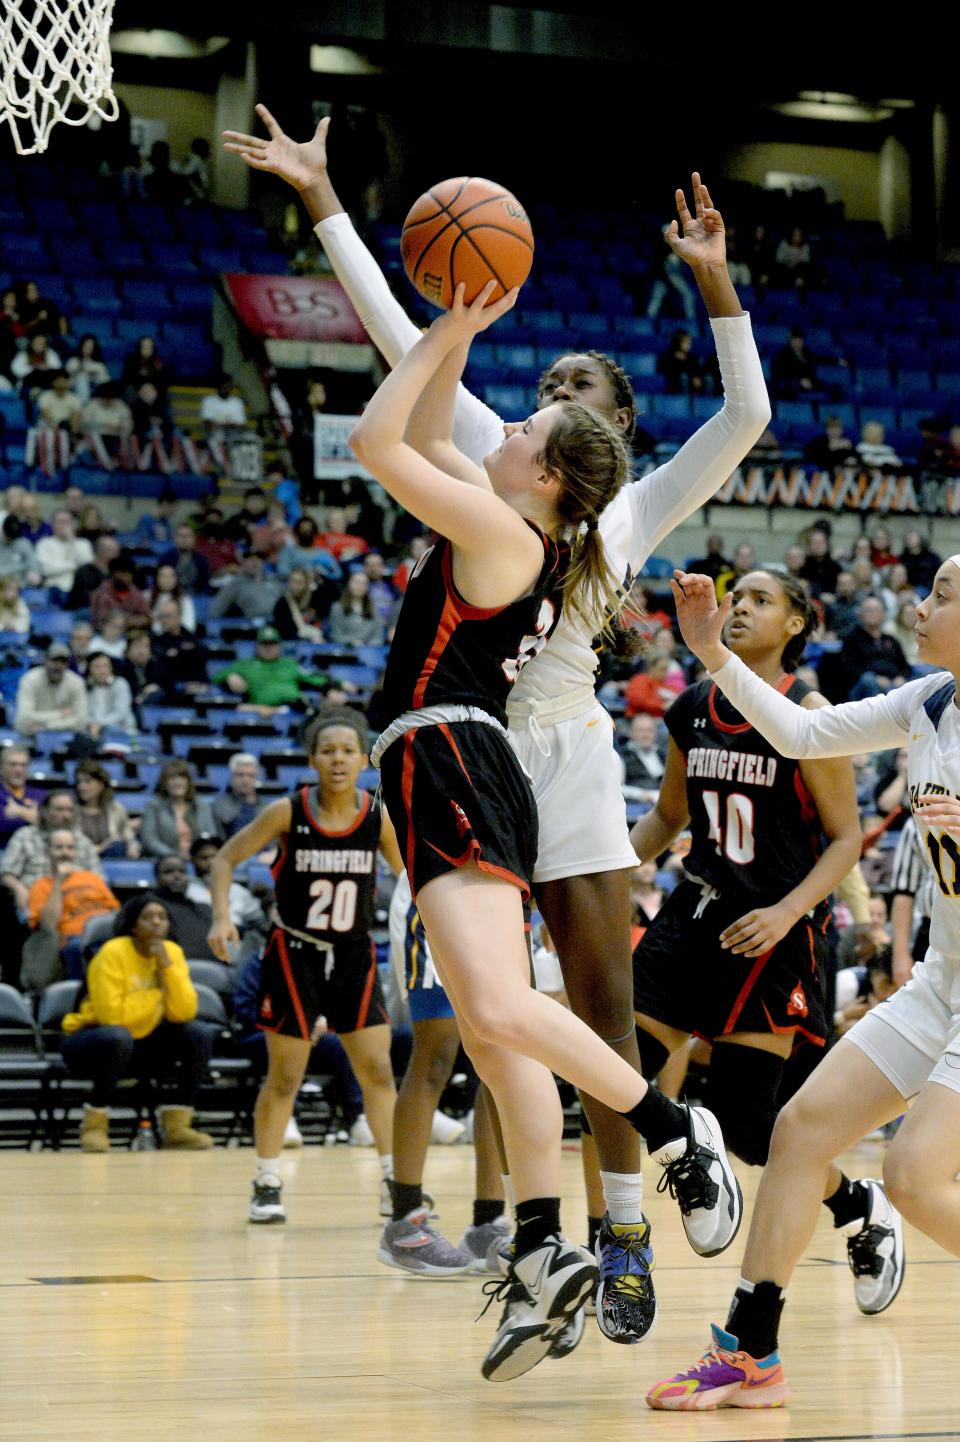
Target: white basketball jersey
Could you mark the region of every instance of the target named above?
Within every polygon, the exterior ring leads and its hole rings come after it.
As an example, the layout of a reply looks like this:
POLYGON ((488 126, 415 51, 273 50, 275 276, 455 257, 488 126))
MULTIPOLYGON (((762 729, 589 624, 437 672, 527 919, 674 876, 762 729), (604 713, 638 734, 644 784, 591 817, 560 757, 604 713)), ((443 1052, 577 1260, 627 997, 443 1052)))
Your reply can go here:
MULTIPOLYGON (((946 795, 960 798, 960 711, 955 704, 956 683, 952 677, 941 672, 936 678, 936 688, 916 706, 910 715, 908 780, 911 806, 923 795, 946 795)), ((926 860, 933 870, 936 884, 931 915, 930 944, 952 959, 960 959, 960 838, 924 825, 921 814, 915 811, 914 816, 926 860)))

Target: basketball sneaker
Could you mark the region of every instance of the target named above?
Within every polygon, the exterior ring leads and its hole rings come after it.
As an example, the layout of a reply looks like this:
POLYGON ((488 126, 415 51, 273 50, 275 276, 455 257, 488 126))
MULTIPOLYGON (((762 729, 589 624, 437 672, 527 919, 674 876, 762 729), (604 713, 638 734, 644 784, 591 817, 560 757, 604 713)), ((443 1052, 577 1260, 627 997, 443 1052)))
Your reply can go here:
POLYGON ((502 1215, 491 1222, 468 1227, 459 1245, 460 1249, 471 1254, 475 1258, 473 1269, 476 1273, 487 1272, 499 1275, 501 1271, 500 1258, 508 1261, 512 1235, 511 1223, 506 1215, 502 1215))
POLYGON ((717 1326, 712 1324, 712 1342, 700 1360, 690 1368, 654 1385, 646 1394, 647 1405, 656 1410, 712 1410, 722 1407, 749 1408, 770 1408, 784 1405, 790 1394, 779 1355, 776 1351, 759 1360, 738 1349, 738 1339, 717 1326))
POLYGON ((248 1216, 250 1223, 271 1224, 285 1223, 287 1219, 285 1209, 282 1202, 282 1183, 278 1177, 269 1173, 265 1173, 254 1179, 250 1206, 248 1216))
POLYGON ((414 1275, 440 1280, 463 1276, 473 1271, 475 1259, 472 1253, 453 1245, 429 1224, 429 1209, 425 1206, 408 1213, 402 1220, 387 1222, 380 1239, 378 1257, 381 1262, 414 1275))
POLYGON ((600 1272, 600 1283, 596 1301, 596 1318, 602 1333, 612 1341, 627 1345, 639 1342, 650 1332, 656 1320, 657 1304, 651 1273, 653 1266, 653 1252, 650 1244, 651 1226, 644 1216, 639 1226, 612 1223, 607 1213, 603 1219, 596 1243, 596 1259, 600 1272))
POLYGON ((595 1263, 585 1257, 580 1249, 554 1233, 539 1247, 511 1264, 506 1280, 484 1284, 489 1297, 488 1305, 503 1297, 505 1305, 495 1338, 482 1364, 482 1375, 489 1380, 511 1380, 530 1370, 551 1353, 555 1344, 599 1280, 595 1263))
POLYGON ((869 1193, 868 1213, 864 1220, 846 1225, 848 1261, 854 1277, 854 1289, 858 1307, 865 1315, 875 1315, 889 1307, 897 1296, 902 1285, 905 1269, 905 1254, 901 1217, 888 1199, 881 1183, 872 1179, 863 1179, 862 1184, 869 1193))
POLYGON ((702 1256, 711 1257, 723 1252, 734 1241, 742 1221, 743 1201, 740 1186, 728 1160, 718 1122, 711 1112, 701 1107, 691 1106, 687 1108, 689 1122, 688 1135, 674 1140, 650 1153, 651 1159, 664 1169, 656 1191, 667 1191, 678 1203, 686 1236, 693 1250, 702 1256))
POLYGON ((291 1116, 285 1128, 282 1145, 283 1149, 295 1149, 302 1148, 304 1144, 304 1140, 299 1128, 297 1120, 295 1116, 291 1116))

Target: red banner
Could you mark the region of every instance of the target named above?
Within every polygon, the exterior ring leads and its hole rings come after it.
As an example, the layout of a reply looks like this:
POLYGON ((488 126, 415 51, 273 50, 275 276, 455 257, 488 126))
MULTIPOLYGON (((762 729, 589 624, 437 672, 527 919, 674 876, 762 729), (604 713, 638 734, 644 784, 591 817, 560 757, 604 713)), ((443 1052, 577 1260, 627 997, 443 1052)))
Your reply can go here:
POLYGON ((224 277, 240 320, 254 334, 268 338, 319 342, 366 343, 368 338, 346 293, 337 280, 316 277, 229 274, 224 277))

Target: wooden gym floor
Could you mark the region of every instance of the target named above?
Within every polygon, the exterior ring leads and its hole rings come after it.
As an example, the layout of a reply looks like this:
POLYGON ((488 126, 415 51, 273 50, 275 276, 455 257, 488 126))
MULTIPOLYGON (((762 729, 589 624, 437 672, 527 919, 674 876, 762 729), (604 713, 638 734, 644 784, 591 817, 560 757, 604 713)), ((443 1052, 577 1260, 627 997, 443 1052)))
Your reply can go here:
MULTIPOLYGON (((378 1163, 370 1150, 308 1148, 283 1158, 290 1221, 285 1227, 253 1228, 244 1221, 253 1159, 251 1149, 219 1149, 203 1154, 2 1153, 4 1183, 0 1200, 0 1438, 26 1442, 273 1442, 318 1437, 327 1442, 531 1442, 629 1438, 833 1442, 960 1438, 960 1368, 957 1363, 960 1266, 909 1228, 905 1287, 889 1313, 870 1320, 856 1310, 844 1250, 825 1213, 788 1301, 782 1346, 795 1399, 789 1409, 692 1415, 651 1413, 642 1401, 646 1386, 697 1359, 711 1319, 721 1321, 738 1272, 741 1239, 726 1256, 702 1262, 687 1249, 673 1204, 650 1192, 661 1316, 644 1345, 622 1348, 603 1340, 592 1320, 576 1353, 507 1384, 484 1383, 478 1367, 500 1312, 497 1304, 474 1326, 482 1301, 478 1281, 435 1283, 412 1280, 376 1261, 378 1163)), ((472 1149, 432 1148, 428 1173, 447 1235, 456 1241, 467 1223, 472 1192, 472 1149)), ((581 1239, 584 1213, 577 1150, 565 1157, 564 1214, 569 1235, 581 1239)), ((878 1175, 880 1145, 866 1142, 847 1160, 854 1175, 878 1175)), ((744 1170, 749 1200, 756 1175, 744 1170)))

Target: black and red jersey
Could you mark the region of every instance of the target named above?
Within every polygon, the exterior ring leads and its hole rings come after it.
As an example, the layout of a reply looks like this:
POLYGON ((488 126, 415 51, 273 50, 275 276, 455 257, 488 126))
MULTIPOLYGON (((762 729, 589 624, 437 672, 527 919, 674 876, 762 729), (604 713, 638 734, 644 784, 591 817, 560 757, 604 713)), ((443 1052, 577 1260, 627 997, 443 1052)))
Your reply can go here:
MULTIPOLYGON (((735 889, 749 894, 755 904, 774 904, 804 879, 823 850, 822 824, 812 797, 804 782, 798 760, 785 758, 739 714, 711 681, 704 681, 688 687, 667 711, 664 719, 673 740, 684 756, 692 842, 685 864, 686 871, 726 894, 735 889)), ((776 689, 798 704, 811 688, 794 676, 786 675, 776 689)))
POLYGON ((376 878, 376 856, 380 838, 382 814, 380 804, 365 792, 359 793, 360 811, 354 823, 344 831, 329 831, 319 826, 308 788, 304 787, 291 798, 291 826, 272 869, 275 886, 277 911, 283 925, 332 945, 366 939, 373 925, 376 878))
POLYGON ((439 537, 413 570, 405 593, 387 664, 383 691, 384 727, 403 713, 439 704, 475 705, 482 708, 506 725, 506 699, 524 664, 541 651, 559 619, 562 605, 562 584, 570 549, 533 528, 542 539, 544 554, 542 570, 530 592, 516 601, 498 608, 477 608, 458 595, 452 578, 452 546, 448 540, 439 537))

